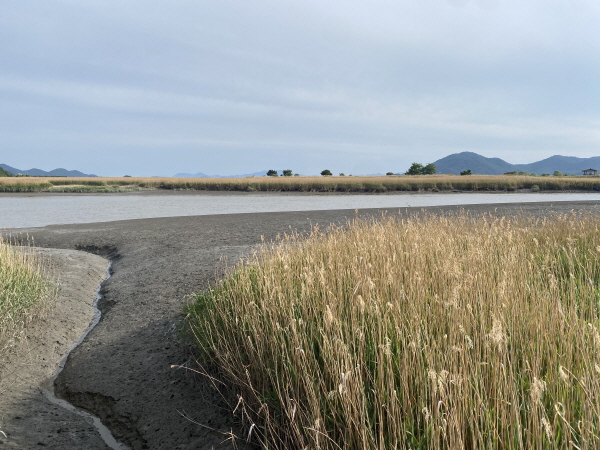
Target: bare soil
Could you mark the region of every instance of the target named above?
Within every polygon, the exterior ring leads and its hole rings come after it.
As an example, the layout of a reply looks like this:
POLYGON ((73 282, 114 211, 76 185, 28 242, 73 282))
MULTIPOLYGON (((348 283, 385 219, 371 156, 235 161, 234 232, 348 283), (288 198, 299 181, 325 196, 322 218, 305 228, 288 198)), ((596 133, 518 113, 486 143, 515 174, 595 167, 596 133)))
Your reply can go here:
MULTIPOLYGON (((259 244, 263 238, 268 241, 293 230, 306 233, 317 223, 322 228, 331 223, 344 223, 358 214, 353 210, 249 214, 146 219, 90 224, 64 225, 18 231, 32 235, 37 246, 76 249, 97 254, 112 260, 113 276, 101 285, 103 318, 71 356, 56 383, 59 393, 72 402, 98 415, 118 439, 135 449, 194 449, 233 448, 233 434, 238 448, 244 448, 244 432, 239 419, 232 414, 233 405, 227 403, 206 378, 186 368, 196 368, 191 346, 181 335, 182 309, 190 294, 204 290, 219 277, 226 262, 233 264, 259 244)), ((445 213, 466 210, 475 214, 488 213, 501 215, 528 214, 543 216, 553 212, 568 213, 572 210, 600 213, 599 202, 537 203, 426 208, 431 213, 445 213)), ((386 213, 407 215, 421 212, 421 208, 407 208, 386 213)), ((385 212, 378 210, 362 210, 359 215, 377 215, 385 212)), ((61 448, 105 448, 91 445, 67 446, 61 448)))
POLYGON ((0 361, 0 431, 0 448, 21 449, 43 448, 54 449, 108 449, 90 421, 49 401, 42 390, 52 388, 49 381, 54 375, 63 356, 68 353, 79 337, 87 328, 94 314, 92 306, 96 298, 96 292, 101 282, 105 279, 108 261, 98 256, 74 250, 40 249, 43 258, 50 266, 50 272, 60 285, 58 298, 43 318, 31 324, 20 339, 14 343, 0 361))

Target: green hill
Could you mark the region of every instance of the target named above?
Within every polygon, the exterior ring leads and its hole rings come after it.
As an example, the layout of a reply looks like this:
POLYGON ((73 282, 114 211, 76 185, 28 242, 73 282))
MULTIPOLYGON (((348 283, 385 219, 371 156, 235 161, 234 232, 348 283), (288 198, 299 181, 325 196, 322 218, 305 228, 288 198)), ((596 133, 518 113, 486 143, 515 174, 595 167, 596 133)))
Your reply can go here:
POLYGON ((14 176, 13 174, 5 170, 1 167, 0 168, 0 177, 10 177, 14 176))
POLYGON ((463 153, 452 154, 434 162, 438 173, 447 174, 458 174, 462 171, 470 169, 473 174, 495 175, 500 174, 514 170, 513 165, 499 158, 488 158, 473 152, 461 152, 463 153))

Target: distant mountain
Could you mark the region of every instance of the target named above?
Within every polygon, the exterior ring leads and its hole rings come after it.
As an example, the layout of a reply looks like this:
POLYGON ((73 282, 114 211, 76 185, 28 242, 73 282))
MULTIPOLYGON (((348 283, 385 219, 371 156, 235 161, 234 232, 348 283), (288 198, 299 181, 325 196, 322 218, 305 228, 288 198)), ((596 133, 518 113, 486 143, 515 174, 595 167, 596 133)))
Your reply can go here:
POLYGON ((515 165, 517 171, 523 171, 540 174, 545 173, 552 174, 556 169, 566 174, 571 174, 582 175, 582 170, 592 168, 600 171, 600 157, 582 158, 556 155, 540 161, 524 165, 515 165))
POLYGON ((181 178, 240 178, 258 176, 262 176, 266 175, 267 171, 256 172, 250 174, 232 175, 228 175, 224 176, 220 175, 209 175, 199 172, 195 174, 185 173, 177 173, 172 177, 181 178))
POLYGON ((21 170, 14 168, 5 164, 0 164, 0 168, 14 175, 21 173, 23 173, 21 170))
POLYGON ((472 152, 461 152, 463 153, 452 154, 434 162, 438 173, 449 174, 460 174, 461 171, 470 169, 473 174, 487 174, 491 175, 500 174, 514 170, 513 165, 506 162, 499 158, 488 158, 472 152))
POLYGON ((473 174, 480 174, 497 175, 512 171, 521 172, 534 173, 540 175, 545 173, 552 174, 557 171, 567 174, 581 175, 584 169, 592 168, 600 170, 600 157, 582 158, 556 155, 537 162, 526 164, 511 164, 499 158, 488 158, 473 152, 462 152, 447 156, 434 162, 438 173, 449 174, 458 174, 462 171, 470 169, 473 174))
POLYGON ((199 172, 195 174, 185 173, 178 173, 172 176, 175 178, 211 178, 220 177, 218 176, 212 176, 199 172))
POLYGON ((75 170, 69 170, 62 168, 58 168, 51 171, 46 171, 39 169, 35 168, 27 170, 23 170, 12 167, 5 164, 0 164, 0 168, 1 168, 15 175, 20 174, 34 176, 53 176, 76 177, 97 177, 97 175, 91 174, 85 174, 79 171, 75 170))

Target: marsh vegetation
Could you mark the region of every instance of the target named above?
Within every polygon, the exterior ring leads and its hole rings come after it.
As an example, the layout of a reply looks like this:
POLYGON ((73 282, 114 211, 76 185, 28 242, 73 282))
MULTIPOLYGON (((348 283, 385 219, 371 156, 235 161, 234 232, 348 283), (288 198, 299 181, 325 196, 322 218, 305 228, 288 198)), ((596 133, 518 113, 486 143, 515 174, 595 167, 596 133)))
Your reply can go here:
POLYGON ((43 260, 27 248, 12 246, 0 237, 0 357, 11 341, 18 339, 28 324, 41 316, 46 308, 56 296, 56 288, 44 273, 43 260))
POLYGON ((356 220, 345 226, 314 231, 307 239, 291 234, 274 245, 265 245, 251 261, 239 265, 222 281, 188 307, 187 318, 201 352, 201 360, 231 394, 236 411, 241 412, 251 438, 267 448, 290 449, 316 448, 325 449, 502 449, 599 448, 600 442, 600 218, 571 215, 542 219, 460 215, 438 216, 424 214, 407 218, 383 217, 376 220, 356 220))
POLYGON ((417 175, 413 176, 378 176, 362 177, 356 176, 294 177, 204 178, 147 178, 125 177, 110 178, 24 177, 8 177, 0 178, 0 192, 118 192, 147 189, 231 191, 320 192, 378 193, 391 192, 416 192, 420 191, 441 192, 457 191, 478 192, 500 191, 507 192, 530 189, 534 186, 538 186, 540 191, 561 191, 565 190, 588 191, 600 191, 600 177, 545 177, 510 175, 473 175, 466 177, 447 175, 417 175))

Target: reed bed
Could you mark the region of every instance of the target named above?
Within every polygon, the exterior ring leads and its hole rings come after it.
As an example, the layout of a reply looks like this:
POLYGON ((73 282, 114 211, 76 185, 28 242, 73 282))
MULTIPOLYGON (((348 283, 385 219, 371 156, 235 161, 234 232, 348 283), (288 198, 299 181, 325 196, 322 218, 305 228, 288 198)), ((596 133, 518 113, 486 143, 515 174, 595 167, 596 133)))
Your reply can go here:
POLYGON ((242 264, 211 291, 198 295, 186 315, 201 350, 203 364, 232 392, 248 426, 250 438, 268 449, 600 449, 600 217, 562 215, 549 219, 425 215, 354 222, 314 233, 305 240, 293 235, 260 250, 250 263, 242 264))
POLYGON ((10 343, 19 337, 28 324, 40 316, 56 295, 56 289, 44 273, 43 260, 26 248, 12 246, 0 237, 0 357, 10 343))
POLYGON ((558 191, 563 190, 600 191, 600 177, 553 177, 476 175, 472 176, 430 175, 425 176, 317 177, 260 177, 238 178, 146 178, 124 177, 112 178, 10 177, 0 178, 0 192, 17 192, 21 191, 34 192, 50 191, 91 192, 95 186, 97 191, 114 192, 135 188, 145 189, 231 191, 332 192, 381 193, 387 192, 444 191, 503 191, 508 192, 531 188, 536 191, 558 191), (77 186, 69 190, 68 186, 77 186))

